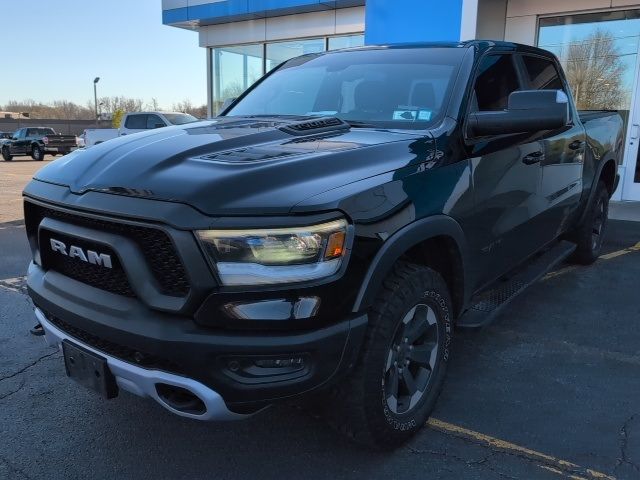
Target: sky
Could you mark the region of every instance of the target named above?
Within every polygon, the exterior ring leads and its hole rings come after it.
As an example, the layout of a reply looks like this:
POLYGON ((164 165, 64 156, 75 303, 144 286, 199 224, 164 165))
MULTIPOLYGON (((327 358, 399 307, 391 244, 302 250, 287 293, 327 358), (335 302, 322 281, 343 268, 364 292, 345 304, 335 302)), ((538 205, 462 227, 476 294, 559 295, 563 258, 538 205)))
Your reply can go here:
POLYGON ((0 106, 9 101, 31 99, 47 103, 57 100, 68 100, 84 105, 89 101, 93 102, 93 78, 99 77, 98 96, 122 96, 140 98, 146 102, 155 97, 161 106, 167 108, 173 104, 188 99, 194 105, 206 104, 206 49, 198 46, 197 32, 162 25, 161 0, 0 0, 0 43, 3 47, 0 66, 0 106))

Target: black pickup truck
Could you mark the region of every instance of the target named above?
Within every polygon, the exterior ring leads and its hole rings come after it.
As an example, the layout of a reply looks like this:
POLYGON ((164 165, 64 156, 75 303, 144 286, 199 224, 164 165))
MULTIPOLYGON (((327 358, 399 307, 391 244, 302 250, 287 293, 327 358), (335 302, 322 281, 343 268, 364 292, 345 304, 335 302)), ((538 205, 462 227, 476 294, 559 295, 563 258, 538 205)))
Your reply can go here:
POLYGON ((547 51, 509 43, 475 41, 466 43, 372 47, 308 55, 289 60, 261 79, 215 119, 122 137, 70 155, 41 169, 24 190, 26 230, 34 257, 28 271, 28 289, 49 344, 61 346, 68 375, 111 399, 122 390, 153 399, 175 414, 204 421, 242 418, 277 402, 294 399, 320 405, 331 423, 357 440, 385 449, 402 443, 425 424, 439 394, 450 357, 454 328, 485 326, 515 296, 564 259, 589 265, 599 256, 622 149, 622 119, 614 112, 578 113, 558 61, 547 51))
POLYGON ((56 134, 52 128, 44 127, 27 127, 19 129, 8 139, 3 142, 1 146, 1 152, 5 161, 11 161, 13 156, 24 155, 29 155, 35 160, 42 161, 47 153, 54 155, 60 154, 64 155, 67 154, 77 147, 77 139, 75 135, 70 135, 56 134))

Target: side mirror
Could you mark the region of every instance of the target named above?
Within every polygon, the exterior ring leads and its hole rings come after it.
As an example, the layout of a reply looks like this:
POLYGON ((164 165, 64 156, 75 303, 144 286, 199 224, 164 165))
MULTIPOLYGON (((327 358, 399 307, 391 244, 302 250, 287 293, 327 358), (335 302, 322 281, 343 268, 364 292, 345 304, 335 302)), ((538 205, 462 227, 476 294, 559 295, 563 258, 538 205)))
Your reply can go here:
POLYGON ((517 91, 510 94, 508 102, 508 108, 504 111, 478 112, 470 113, 469 122, 470 133, 474 136, 481 136, 520 133, 550 130, 561 128, 569 123, 569 100, 566 94, 560 90, 532 90, 528 91, 517 91))
POLYGON ((166 126, 165 124, 161 123, 156 123, 154 127, 155 128, 162 128, 166 126))

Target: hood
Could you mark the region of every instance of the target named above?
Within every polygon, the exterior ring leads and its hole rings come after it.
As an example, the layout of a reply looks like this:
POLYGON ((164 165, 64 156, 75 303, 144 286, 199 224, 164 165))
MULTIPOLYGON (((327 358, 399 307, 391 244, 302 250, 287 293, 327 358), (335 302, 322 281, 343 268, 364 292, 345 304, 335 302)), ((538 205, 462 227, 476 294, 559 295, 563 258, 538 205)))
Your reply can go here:
POLYGON ((291 129, 291 122, 232 117, 221 118, 181 126, 169 127, 117 138, 86 149, 78 150, 48 165, 35 174, 34 179, 66 186, 75 194, 93 191, 186 203, 209 215, 273 213, 285 213, 302 200, 340 186, 402 167, 433 151, 433 141, 422 132, 415 134, 411 132, 356 128, 349 128, 343 124, 337 129, 329 128, 291 129), (416 141, 421 145, 419 150, 425 155, 407 154, 415 150, 416 141))

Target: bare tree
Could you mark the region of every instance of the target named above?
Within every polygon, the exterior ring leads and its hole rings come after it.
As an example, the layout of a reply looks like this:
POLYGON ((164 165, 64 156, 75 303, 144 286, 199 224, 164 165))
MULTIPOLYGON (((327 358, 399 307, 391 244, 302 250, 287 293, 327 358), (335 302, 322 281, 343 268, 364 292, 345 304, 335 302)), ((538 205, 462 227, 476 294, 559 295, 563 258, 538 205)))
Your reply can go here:
POLYGON ((0 106, 0 110, 24 113, 28 113, 31 118, 64 119, 94 119, 93 107, 89 108, 64 100, 57 100, 49 104, 37 102, 31 99, 20 101, 9 101, 5 106, 0 106))
POLYGON ((112 114, 118 110, 123 110, 126 112, 134 112, 142 110, 143 102, 142 100, 123 96, 114 96, 110 97, 102 97, 98 100, 101 105, 100 112, 112 114))
POLYGON ((570 43, 563 61, 568 80, 573 92, 578 109, 617 109, 624 108, 628 103, 623 87, 623 76, 625 68, 620 58, 620 54, 612 34, 608 32, 598 29, 583 40, 570 43))
POLYGON ((207 109, 206 105, 194 106, 189 99, 186 99, 181 102, 175 103, 172 106, 172 110, 179 112, 187 113, 192 115, 198 118, 206 118, 207 114, 207 109))
POLYGON ((160 106, 159 105, 158 100, 154 97, 152 97, 150 102, 147 103, 145 107, 147 110, 154 111, 160 111, 162 110, 160 106))

